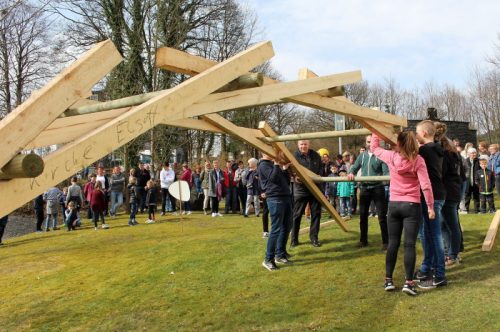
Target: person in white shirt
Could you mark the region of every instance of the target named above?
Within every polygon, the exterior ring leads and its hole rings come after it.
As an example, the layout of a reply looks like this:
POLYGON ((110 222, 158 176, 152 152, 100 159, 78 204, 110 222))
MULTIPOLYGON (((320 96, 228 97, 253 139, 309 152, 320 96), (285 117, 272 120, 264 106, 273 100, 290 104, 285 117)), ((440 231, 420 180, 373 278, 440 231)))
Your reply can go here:
POLYGON ((175 199, 168 191, 169 186, 175 181, 175 173, 170 167, 169 163, 165 162, 162 170, 160 173, 160 183, 162 198, 162 210, 161 215, 163 216, 167 212, 174 212, 176 204, 175 199))

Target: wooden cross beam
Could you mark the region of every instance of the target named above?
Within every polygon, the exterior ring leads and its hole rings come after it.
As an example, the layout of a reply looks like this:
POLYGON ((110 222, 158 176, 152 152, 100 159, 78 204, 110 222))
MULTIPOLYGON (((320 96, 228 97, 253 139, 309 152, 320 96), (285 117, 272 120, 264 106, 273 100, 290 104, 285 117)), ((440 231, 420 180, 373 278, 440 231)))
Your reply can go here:
POLYGON ((277 142, 296 141, 300 140, 319 139, 329 138, 344 137, 360 136, 372 134, 370 130, 364 129, 351 129, 353 130, 333 131, 328 131, 309 133, 292 134, 284 135, 280 135, 273 137, 262 137, 261 140, 268 143, 277 142))
POLYGON ((133 139, 166 119, 177 120, 185 117, 185 108, 200 100, 230 81, 246 73, 251 69, 268 60, 274 55, 271 42, 263 42, 256 45, 186 81, 160 95, 112 120, 106 124, 58 150, 44 159, 45 165, 45 172, 40 176, 33 179, 16 179, 8 181, 0 186, 0 197, 5 197, 0 206, 0 215, 6 215, 30 199, 34 198, 52 185, 60 182, 83 168, 133 139))
POLYGON ((486 236, 484 242, 483 241, 482 251, 491 251, 494 245, 497 234, 500 227, 500 210, 497 210, 491 223, 486 236))
POLYGON ((122 58, 111 41, 107 40, 96 45, 42 88, 38 91, 33 92, 30 98, 5 117, 0 123, 0 140, 2 144, 0 155, 0 169, 8 162, 57 118, 62 113, 77 100, 88 97, 91 92, 91 88, 122 60, 122 58))
MULTIPOLYGON (((284 143, 278 142, 273 142, 271 146, 278 151, 281 151, 284 155, 291 163, 300 178, 302 182, 327 211, 333 216, 335 221, 341 228, 343 230, 347 232, 348 228, 344 221, 322 193, 318 187, 310 177, 307 173, 303 172, 303 166, 299 163, 291 152, 287 148, 284 143)), ((276 136, 276 132, 265 122, 263 121, 259 123, 259 128, 265 136, 269 137, 276 136)))

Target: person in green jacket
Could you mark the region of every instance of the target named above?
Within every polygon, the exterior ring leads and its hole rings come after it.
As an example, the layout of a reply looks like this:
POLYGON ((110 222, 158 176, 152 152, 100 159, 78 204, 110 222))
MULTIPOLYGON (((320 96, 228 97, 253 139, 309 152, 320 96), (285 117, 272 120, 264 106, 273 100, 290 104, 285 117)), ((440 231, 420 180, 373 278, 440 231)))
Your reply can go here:
MULTIPOLYGON (((354 182, 339 182, 337 185, 337 194, 339 198, 340 206, 340 217, 351 217, 352 211, 350 201, 351 198, 354 194, 354 182)), ((339 176, 344 177, 348 174, 345 168, 341 167, 339 172, 339 176)))

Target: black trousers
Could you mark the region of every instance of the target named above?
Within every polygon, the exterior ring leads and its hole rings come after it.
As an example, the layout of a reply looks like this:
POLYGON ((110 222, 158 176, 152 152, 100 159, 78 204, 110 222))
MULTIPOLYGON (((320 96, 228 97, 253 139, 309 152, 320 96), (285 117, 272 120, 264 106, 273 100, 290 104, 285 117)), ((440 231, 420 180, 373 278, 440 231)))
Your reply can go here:
POLYGON ((146 191, 144 187, 140 186, 137 186, 138 197, 135 198, 138 200, 138 210, 142 213, 144 212, 145 208, 146 195, 146 191))
POLYGON ((360 242, 367 244, 368 242, 368 221, 370 205, 372 201, 375 203, 382 237, 382 243, 387 244, 388 242, 387 215, 387 203, 385 197, 385 190, 383 186, 377 186, 372 188, 360 188, 360 204, 359 208, 360 220, 360 242))
POLYGON ((8 216, 3 216, 5 217, 0 218, 0 243, 2 243, 2 238, 4 234, 5 230, 8 220, 8 216))
POLYGON ((237 187, 237 193, 241 209, 239 210, 243 212, 241 213, 244 214, 245 213, 247 197, 247 189, 245 186, 241 185, 237 187))
POLYGON ((210 197, 211 201, 211 205, 212 213, 219 213, 219 199, 218 201, 217 197, 210 197))
POLYGON ((471 186, 470 183, 467 192, 466 190, 465 201, 465 207, 467 212, 469 212, 470 203, 471 199, 472 198, 474 202, 474 208, 476 213, 480 212, 479 211, 479 194, 478 187, 474 185, 475 186, 471 186))
POLYGON ((495 211, 495 209, 493 193, 491 194, 479 194, 480 206, 480 212, 484 213, 488 212, 487 209, 487 204, 489 207, 489 211, 495 211))
POLYGON ((267 200, 265 199, 264 198, 263 203, 262 219, 263 225, 263 232, 269 232, 269 210, 267 204, 267 200))
POLYGON ((416 258, 416 241, 419 229, 420 222, 422 219, 422 213, 421 204, 408 202, 389 202, 388 207, 388 229, 389 241, 386 256, 386 277, 391 278, 396 264, 398 251, 401 240, 401 236, 404 232, 404 263, 406 280, 412 280, 414 273, 416 258))
MULTIPOLYGON (((44 221, 44 213, 43 209, 40 210, 36 209, 35 212, 37 222, 36 223, 36 231, 42 231, 42 225, 44 221)), ((64 218, 64 211, 63 213, 63 220, 64 218)))
POLYGON ((162 200, 162 208, 161 210, 164 214, 165 213, 166 205, 167 200, 169 200, 171 204, 171 208, 172 210, 168 212, 172 212, 176 211, 176 199, 169 193, 168 189, 164 188, 161 188, 162 200))
POLYGON ((301 197, 295 196, 293 204, 293 219, 292 230, 291 243, 298 243, 298 238, 300 227, 302 215, 303 215, 307 204, 310 203, 311 213, 311 223, 309 235, 311 241, 317 241, 320 227, 321 209, 321 205, 314 196, 305 196, 301 197))

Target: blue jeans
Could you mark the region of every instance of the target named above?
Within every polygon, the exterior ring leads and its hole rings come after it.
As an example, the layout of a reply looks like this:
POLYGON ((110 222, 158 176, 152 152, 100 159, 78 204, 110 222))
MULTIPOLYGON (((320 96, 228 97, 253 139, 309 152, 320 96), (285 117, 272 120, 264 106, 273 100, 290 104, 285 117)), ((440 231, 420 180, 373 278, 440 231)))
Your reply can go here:
POLYGON ((443 200, 435 200, 434 202, 435 220, 429 220, 428 215, 428 210, 427 205, 423 199, 422 203, 423 221, 423 230, 421 239, 424 251, 424 258, 420 270, 424 273, 429 273, 433 267, 435 270, 435 276, 442 279, 445 275, 445 260, 442 234, 441 229, 441 211, 445 201, 443 200))
POLYGON ((50 228, 50 220, 52 217, 52 228, 56 228, 57 224, 57 213, 53 213, 55 214, 47 214, 46 221, 46 230, 50 228))
POLYGON ((351 209, 351 204, 350 197, 341 197, 339 198, 340 202, 340 215, 343 216, 347 215, 351 215, 352 210, 351 209))
POLYGON ((292 219, 292 206, 291 197, 271 197, 266 199, 271 219, 271 231, 268 238, 265 259, 268 261, 274 261, 274 256, 283 257, 286 252, 286 245, 291 227, 292 219))
POLYGON ((442 208, 442 215, 443 219, 442 226, 442 232, 447 248, 447 256, 451 257, 452 259, 456 259, 460 249, 461 239, 461 233, 458 218, 457 210, 459 202, 446 201, 445 202, 442 208))
POLYGON ((118 208, 119 207, 123 204, 123 192, 121 192, 111 191, 111 197, 110 195, 111 205, 111 209, 110 211, 111 215, 115 215, 118 208))
POLYGON ((133 202, 135 203, 130 203, 130 213, 129 222, 135 221, 135 219, 137 211, 137 203, 133 202))

